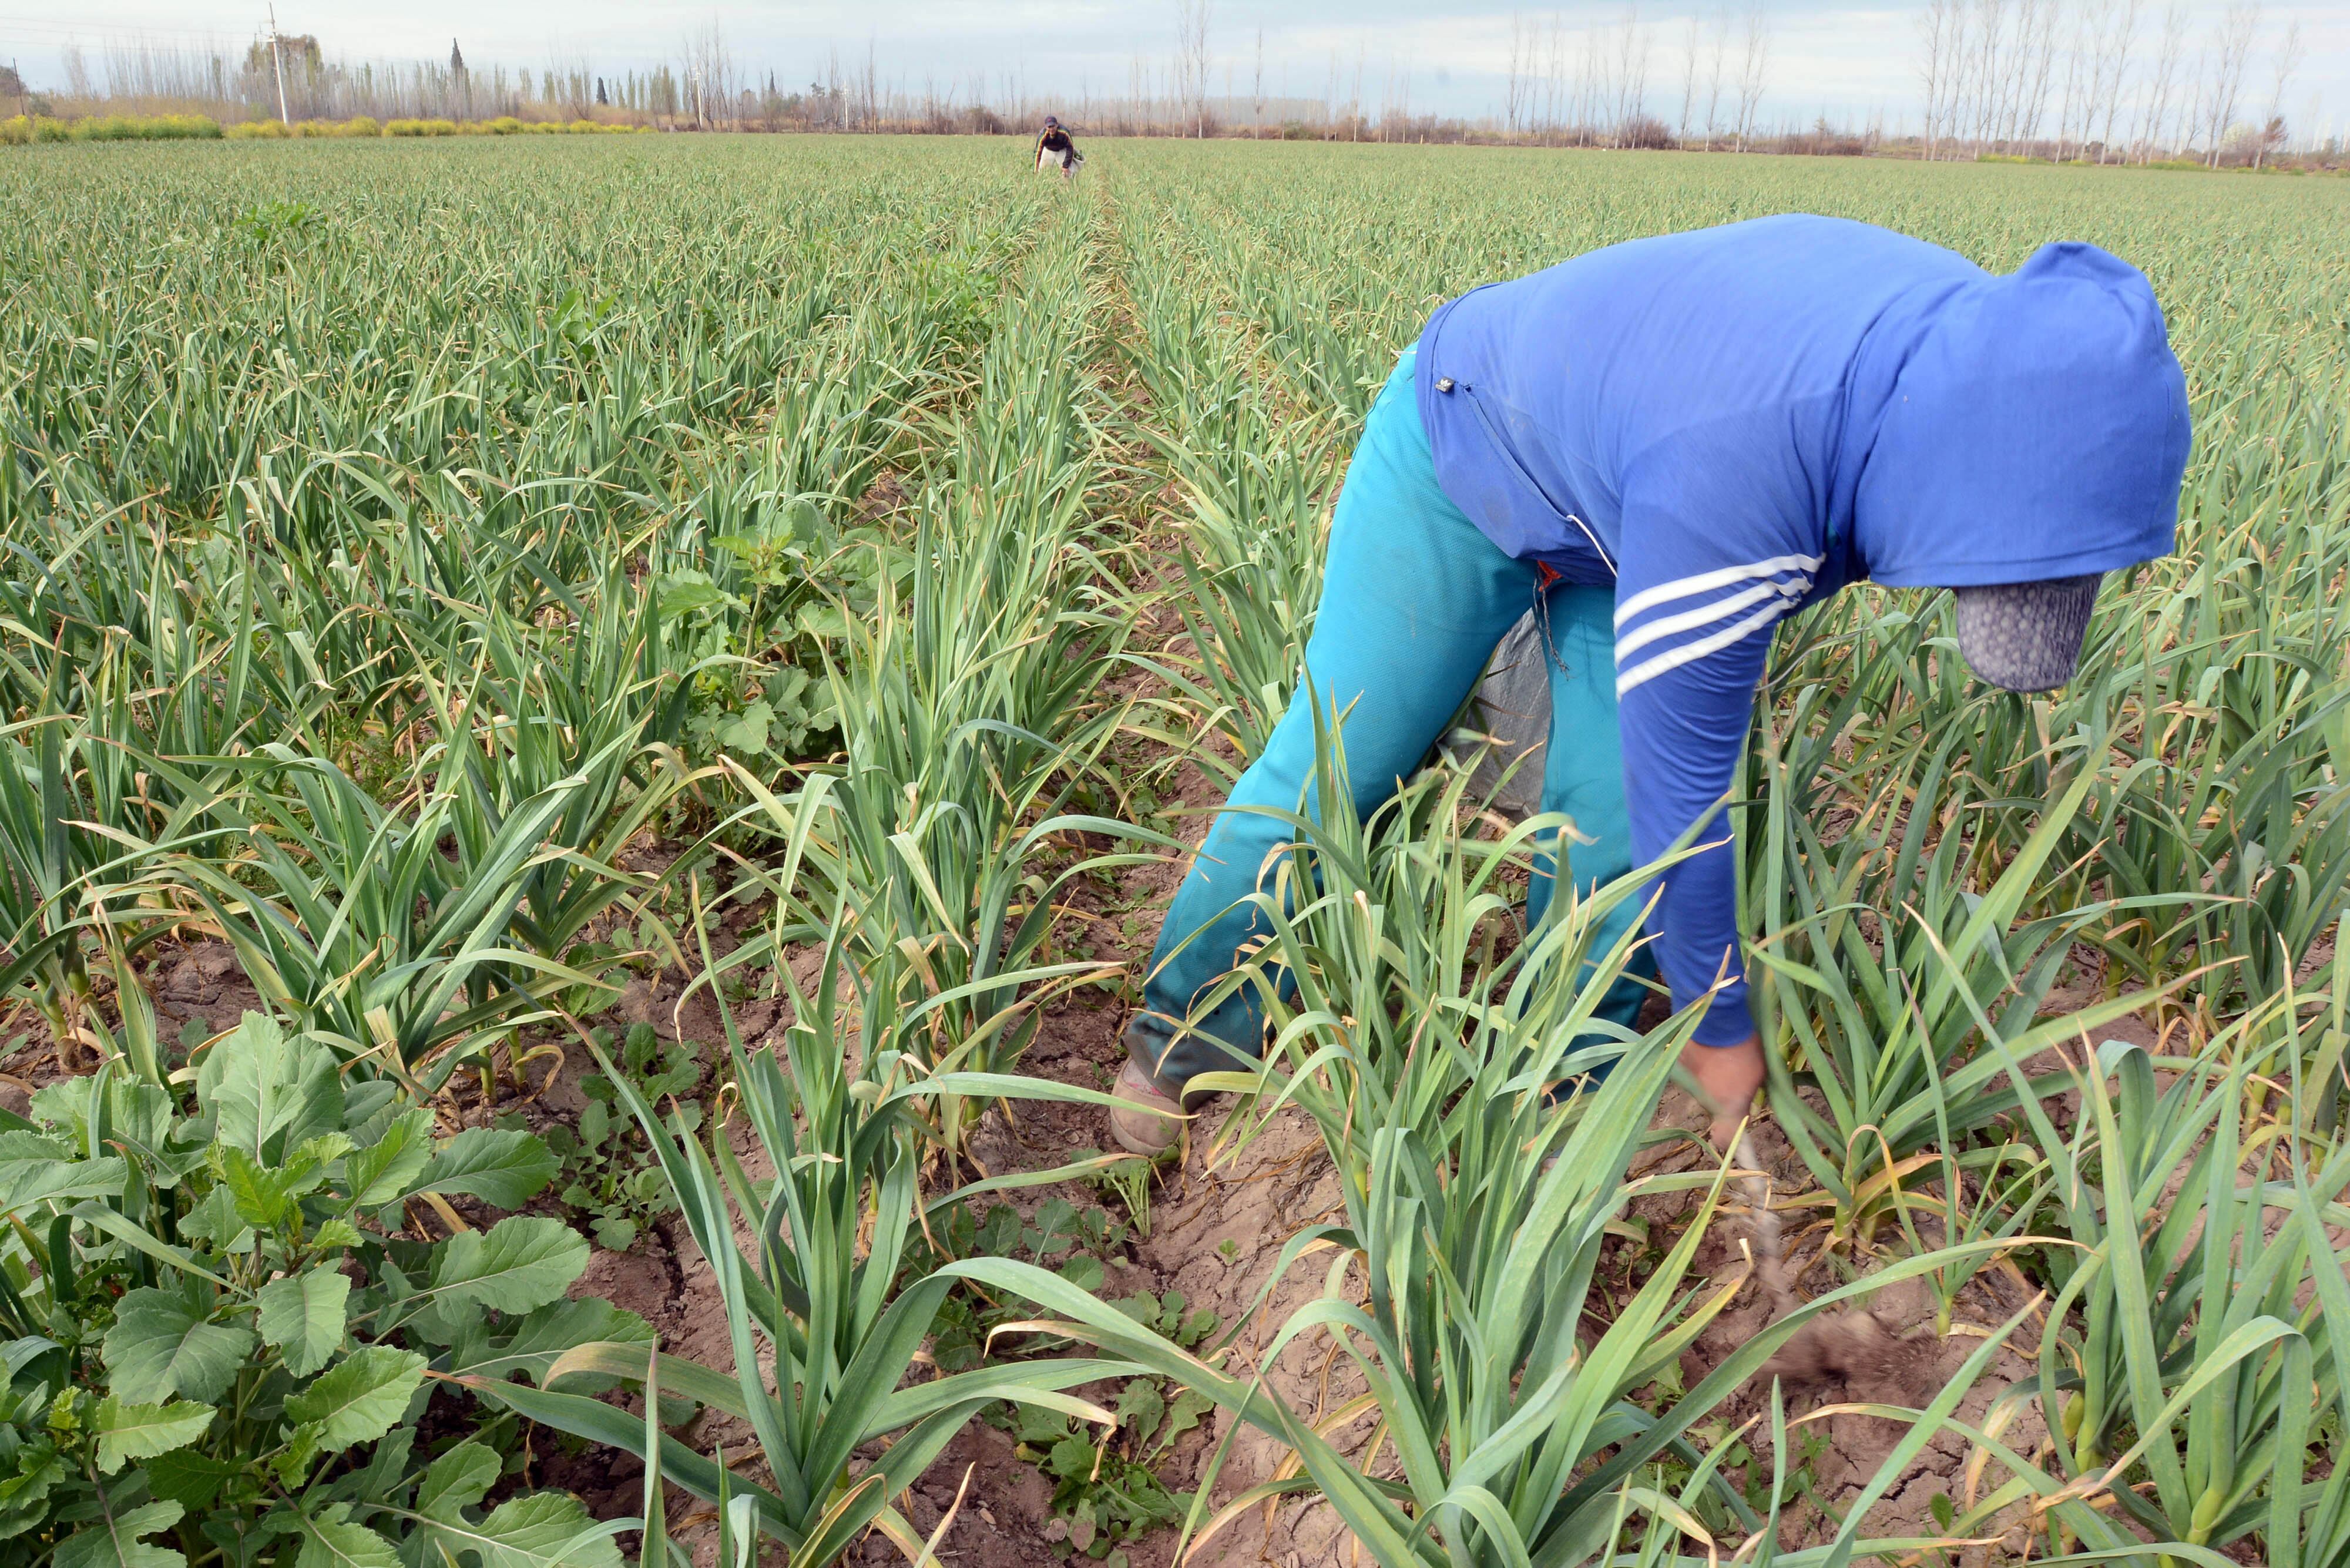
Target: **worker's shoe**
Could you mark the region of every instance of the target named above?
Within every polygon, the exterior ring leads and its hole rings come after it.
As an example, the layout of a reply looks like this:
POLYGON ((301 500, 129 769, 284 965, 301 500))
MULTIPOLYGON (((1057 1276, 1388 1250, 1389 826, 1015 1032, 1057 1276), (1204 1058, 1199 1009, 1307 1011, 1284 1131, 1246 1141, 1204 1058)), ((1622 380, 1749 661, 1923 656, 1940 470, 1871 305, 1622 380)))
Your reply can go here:
POLYGON ((1160 1091, 1138 1063, 1128 1057, 1111 1093, 1118 1103, 1110 1111, 1110 1130, 1115 1142, 1128 1152, 1156 1159, 1176 1146, 1183 1127, 1180 1100, 1160 1091))

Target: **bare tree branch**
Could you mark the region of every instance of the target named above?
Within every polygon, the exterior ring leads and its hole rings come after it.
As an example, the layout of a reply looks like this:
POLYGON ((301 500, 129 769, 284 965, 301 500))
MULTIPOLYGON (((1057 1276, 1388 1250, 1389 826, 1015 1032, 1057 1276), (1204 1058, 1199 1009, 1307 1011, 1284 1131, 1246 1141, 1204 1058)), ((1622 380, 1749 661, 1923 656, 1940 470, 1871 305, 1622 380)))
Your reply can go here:
POLYGON ((2259 0, 2232 0, 2216 29, 2217 50, 2208 79, 2205 121, 2210 138, 2208 166, 2219 167, 2228 130, 2233 123, 2251 41, 2262 14, 2259 0))
POLYGON ((1744 11, 1742 62, 1739 88, 1737 149, 1742 151, 1754 129, 1757 114, 1764 90, 1770 39, 1771 18, 1762 0, 1747 0, 1744 11))
POLYGON ((2259 169, 2271 151, 2281 151, 2284 143, 2285 127, 2283 106, 2286 87, 2298 64, 2302 50, 2299 19, 2290 21, 2275 56, 2269 105, 2255 153, 2253 168, 2259 169))

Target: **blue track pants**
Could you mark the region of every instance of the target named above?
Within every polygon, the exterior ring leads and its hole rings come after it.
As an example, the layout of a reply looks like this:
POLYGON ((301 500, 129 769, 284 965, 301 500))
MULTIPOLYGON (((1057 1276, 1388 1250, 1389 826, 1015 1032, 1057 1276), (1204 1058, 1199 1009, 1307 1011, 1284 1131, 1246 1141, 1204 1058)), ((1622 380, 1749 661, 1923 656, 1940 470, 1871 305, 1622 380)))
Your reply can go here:
MULTIPOLYGON (((1612 587, 1556 584, 1544 590, 1537 566, 1507 556, 1442 493, 1413 391, 1414 351, 1408 349, 1373 406, 1336 507, 1321 597, 1305 653, 1306 672, 1329 715, 1341 713, 1354 809, 1367 816, 1417 771, 1479 679, 1497 644, 1539 597, 1545 598, 1551 633, 1551 718, 1542 807, 1569 816, 1580 838, 1569 855, 1575 882, 1585 891, 1632 869, 1615 688, 1612 587)), ((1254 1064, 1262 1051, 1265 1022, 1254 991, 1245 987, 1198 1019, 1194 1001, 1232 971, 1239 950, 1271 932, 1246 903, 1292 831, 1275 816, 1231 810, 1218 815, 1161 927, 1141 1012, 1128 1026, 1127 1047, 1164 1092, 1176 1093, 1195 1074, 1254 1064)), ((1315 721, 1303 680, 1267 745, 1234 785, 1232 805, 1314 811, 1315 721)), ((1598 1012, 1629 1027, 1648 992, 1638 978, 1618 978, 1598 1012)), ((1604 953, 1640 911, 1636 900, 1623 900, 1596 933, 1592 951, 1604 953)), ((1536 865, 1528 920, 1540 921, 1554 886, 1548 860, 1536 865)), ((1634 973, 1654 974, 1645 949, 1635 954, 1634 973)))

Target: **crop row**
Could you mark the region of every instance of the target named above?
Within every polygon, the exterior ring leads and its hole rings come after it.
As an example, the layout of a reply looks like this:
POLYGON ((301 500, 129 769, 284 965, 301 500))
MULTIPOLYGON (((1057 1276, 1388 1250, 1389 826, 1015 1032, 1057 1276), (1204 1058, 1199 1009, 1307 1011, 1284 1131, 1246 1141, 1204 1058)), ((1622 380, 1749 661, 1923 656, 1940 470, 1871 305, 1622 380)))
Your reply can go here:
POLYGON ((255 1563, 392 1552, 471 1532, 510 1562, 601 1560, 623 1523, 660 1553, 666 1487, 709 1503, 733 1563, 763 1536, 822 1564, 873 1528, 920 1557, 900 1495, 970 1419, 1002 1406, 1107 1426, 1107 1378, 1179 1383, 1295 1456, 1264 1485, 1191 1512, 1195 1533, 1269 1499, 1318 1494, 1382 1563, 1644 1562, 1749 1540, 1759 1561, 1844 1562, 1927 1443, 1956 1433, 1975 1459, 1938 1538, 2031 1534, 2036 1554, 2350 1562, 2341 1108, 2350 966, 2332 947, 2350 868, 2338 594, 2349 521, 2340 227, 2330 194, 2101 184, 1979 169, 1809 169, 1339 149, 1115 148, 1072 193, 956 146, 880 161, 862 142, 453 146, 391 165, 337 148, 252 156, 232 182, 163 149, 10 171, 0 202, 69 241, 6 254, 18 290, 1 323, 0 977, 78 1068, 10 1132, 5 1312, 21 1334, 0 1447, 44 1482, 0 1540, 82 1562, 82 1520, 255 1563), (2032 701, 1974 687, 1930 598, 1863 587, 1785 636, 1742 785, 1745 911, 1789 1158, 1770 1200, 1649 1114, 1692 1018, 1661 1022, 1599 1086, 1551 1105, 1599 987, 1629 956, 1590 945, 1618 884, 1523 929, 1515 899, 1550 822, 1482 811, 1466 734, 1367 825, 1345 810, 1343 725, 1327 722, 1314 795, 1259 896, 1278 933, 1230 982, 1261 990, 1277 1044, 1203 1155, 1228 1156, 1288 1107, 1309 1117, 1339 1179, 1340 1210, 1280 1251, 1327 1272, 1265 1354, 1344 1357, 1347 1398, 1317 1420, 1238 1355, 1056 1272, 940 1242, 959 1209, 1131 1163, 982 1172, 973 1140, 995 1106, 1103 1096, 1021 1066, 1046 1012, 1109 973, 1066 935, 1088 889, 1180 846, 1130 807, 1136 745, 1230 772, 1284 708, 1313 610, 1326 509, 1369 396, 1436 298, 1596 243, 1798 204, 1897 223, 2002 266, 2060 231, 2112 244, 2155 276, 2193 381, 2199 439, 2178 556, 2107 587, 2077 683, 2032 701), (594 1059, 714 1276, 730 1354, 685 1361, 625 1313, 561 1314, 586 1248, 530 1202, 553 1168, 529 1134, 468 1124, 563 1053, 594 1059), (1909 1279, 1979 1343, 1811 1546, 1779 1551, 1799 1417, 1774 1396, 1738 1436, 1722 1420, 1773 1351, 1836 1307, 1909 1279), (645 1084, 589 1026, 639 972, 670 976, 715 1010, 725 1056, 712 1116, 645 1084), (598 1535, 560 1501, 480 1508, 517 1415, 643 1459, 646 1506, 598 1535), (1820 1289, 1688 1381, 1680 1361, 1754 1279, 1698 1284, 1703 1248, 1767 1222, 1820 1289), (224 943, 264 1017, 172 1039, 152 997, 165 957, 224 943), (1027 1315, 972 1367, 925 1366, 925 1337, 970 1296, 1027 1315), (474 1450, 411 1451, 428 1384, 467 1395, 474 1450), (1618 1293, 1636 1202, 1685 1207, 1618 1293), (1979 1323, 1993 1272, 2038 1294, 1979 1323), (772 1046, 736 1027, 757 1001, 776 1004, 772 1046), (1997 1355, 2033 1372, 1976 1404, 1997 1355), (248 1112, 274 1074, 310 1088, 248 1112))

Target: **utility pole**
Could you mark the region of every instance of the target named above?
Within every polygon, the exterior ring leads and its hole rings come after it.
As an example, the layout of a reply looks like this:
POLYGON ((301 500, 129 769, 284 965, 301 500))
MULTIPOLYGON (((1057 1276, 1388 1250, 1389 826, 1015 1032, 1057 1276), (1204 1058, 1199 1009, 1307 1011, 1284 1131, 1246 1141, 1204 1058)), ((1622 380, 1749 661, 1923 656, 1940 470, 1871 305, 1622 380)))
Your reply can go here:
POLYGON ((281 112, 281 122, 291 128, 283 73, 282 54, 273 3, 268 7, 271 51, 281 112))

